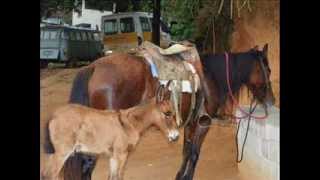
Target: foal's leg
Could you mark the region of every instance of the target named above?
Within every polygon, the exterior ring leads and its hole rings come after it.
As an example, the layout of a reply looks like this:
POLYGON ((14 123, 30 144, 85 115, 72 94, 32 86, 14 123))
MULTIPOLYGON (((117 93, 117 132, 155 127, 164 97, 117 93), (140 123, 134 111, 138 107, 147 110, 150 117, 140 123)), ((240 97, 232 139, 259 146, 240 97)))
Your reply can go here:
POLYGON ((68 157, 71 153, 61 153, 55 152, 54 154, 50 155, 49 154, 47 165, 44 171, 44 174, 43 174, 46 178, 54 180, 60 179, 59 175, 63 167, 64 163, 68 157))
POLYGON ((109 176, 108 180, 119 180, 118 177, 119 161, 115 156, 112 156, 109 160, 109 176))
POLYGON ((192 180, 194 173, 195 168, 199 157, 201 147, 204 139, 209 129, 209 126, 212 120, 208 117, 204 116, 196 120, 198 121, 191 124, 185 128, 185 138, 183 150, 183 162, 181 167, 176 177, 176 180, 192 180))
POLYGON ((123 180, 124 172, 124 170, 126 163, 128 155, 128 152, 126 151, 118 155, 117 156, 119 160, 119 167, 118 174, 119 180, 123 180))

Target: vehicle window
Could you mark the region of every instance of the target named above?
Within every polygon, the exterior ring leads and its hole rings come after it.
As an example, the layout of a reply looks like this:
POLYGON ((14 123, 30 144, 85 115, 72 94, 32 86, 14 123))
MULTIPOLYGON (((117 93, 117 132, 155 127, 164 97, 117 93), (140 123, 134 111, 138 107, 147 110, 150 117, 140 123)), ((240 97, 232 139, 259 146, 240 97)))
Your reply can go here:
POLYGON ((132 17, 128 17, 130 18, 121 18, 120 21, 120 28, 122 33, 128 33, 133 32, 135 31, 134 26, 134 22, 132 17))
POLYGON ((57 31, 49 31, 50 33, 50 39, 53 40, 57 39, 58 33, 57 31))
POLYGON ((107 35, 116 34, 118 31, 118 24, 116 19, 112 19, 110 20, 105 20, 104 23, 104 34, 107 35))
POLYGON ((86 32, 81 32, 82 39, 83 41, 87 41, 87 37, 86 32))
POLYGON ((69 32, 61 32, 61 38, 67 40, 69 39, 69 32))
POLYGON ((88 40, 88 41, 92 41, 93 40, 92 37, 92 33, 90 32, 86 32, 86 33, 88 40))
POLYGON ((94 33, 90 33, 91 35, 92 40, 94 41, 95 40, 94 33))
POLYGON ((50 35, 48 31, 44 31, 43 39, 48 40, 49 39, 49 35, 50 35))
POLYGON ((43 34, 44 34, 42 30, 41 29, 40 38, 41 39, 43 39, 43 34))
POLYGON ((99 33, 94 33, 94 40, 96 41, 100 41, 100 38, 99 33))
POLYGON ((76 40, 75 33, 76 32, 71 31, 70 34, 70 39, 72 40, 76 40))
MULTIPOLYGON (((161 31, 166 33, 170 33, 170 29, 169 28, 164 22, 160 20, 160 25, 161 31)), ((153 19, 154 18, 149 18, 149 19, 151 23, 152 26, 153 19)))
POLYGON ((143 32, 150 32, 151 30, 150 23, 149 25, 148 18, 144 17, 140 17, 139 20, 140 18, 141 27, 143 32))
POLYGON ((75 32, 76 36, 76 40, 81 40, 81 37, 80 32, 75 32))

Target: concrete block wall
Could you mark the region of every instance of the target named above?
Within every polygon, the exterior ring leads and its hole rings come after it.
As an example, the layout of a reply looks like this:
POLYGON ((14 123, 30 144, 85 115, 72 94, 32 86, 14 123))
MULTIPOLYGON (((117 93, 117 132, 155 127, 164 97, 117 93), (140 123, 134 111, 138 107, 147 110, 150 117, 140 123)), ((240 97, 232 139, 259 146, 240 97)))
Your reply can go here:
MULTIPOLYGON (((258 120, 252 119, 250 125, 246 145, 245 145, 243 161, 240 163, 238 165, 240 173, 247 174, 244 176, 248 176, 248 171, 257 175, 257 180, 279 180, 280 147, 280 130, 279 132, 280 110, 276 107, 272 107, 268 109, 269 115, 267 119, 263 120, 258 120)), ((238 136, 239 150, 241 150, 245 135, 248 121, 247 119, 243 119, 241 123, 238 136)), ((263 116, 264 112, 263 108, 257 106, 255 113, 256 116, 263 116)), ((243 116, 243 114, 239 111, 237 111, 237 116, 243 116)), ((245 109, 248 113, 249 111, 248 105, 242 109, 245 109)))

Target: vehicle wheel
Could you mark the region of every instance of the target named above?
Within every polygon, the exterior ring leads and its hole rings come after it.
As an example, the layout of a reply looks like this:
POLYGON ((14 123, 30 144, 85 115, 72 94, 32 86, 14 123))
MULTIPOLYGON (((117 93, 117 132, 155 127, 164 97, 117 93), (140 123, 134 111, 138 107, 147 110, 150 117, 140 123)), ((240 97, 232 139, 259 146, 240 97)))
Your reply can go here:
POLYGON ((73 68, 77 66, 77 59, 76 58, 72 58, 68 60, 65 65, 67 69, 68 68, 73 68))
POLYGON ((40 68, 43 69, 48 67, 48 61, 40 60, 40 68))
POLYGON ((93 60, 96 60, 102 57, 102 53, 99 53, 95 56, 97 57, 93 60))

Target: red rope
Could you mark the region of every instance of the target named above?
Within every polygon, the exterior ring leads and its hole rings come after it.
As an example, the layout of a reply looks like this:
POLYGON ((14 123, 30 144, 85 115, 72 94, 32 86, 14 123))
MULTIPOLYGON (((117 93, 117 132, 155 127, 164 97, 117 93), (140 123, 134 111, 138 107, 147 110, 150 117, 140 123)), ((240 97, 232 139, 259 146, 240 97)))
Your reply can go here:
POLYGON ((241 117, 233 116, 237 119, 243 119, 249 117, 249 116, 255 119, 262 120, 266 119, 268 117, 267 113, 263 116, 253 116, 252 113, 249 113, 242 109, 237 101, 233 95, 230 83, 230 79, 229 64, 229 56, 227 52, 225 52, 226 66, 226 76, 229 94, 233 102, 240 111, 244 114, 245 114, 245 115, 241 117))

